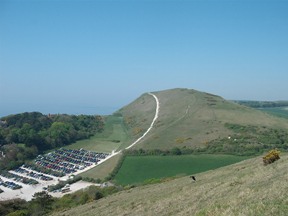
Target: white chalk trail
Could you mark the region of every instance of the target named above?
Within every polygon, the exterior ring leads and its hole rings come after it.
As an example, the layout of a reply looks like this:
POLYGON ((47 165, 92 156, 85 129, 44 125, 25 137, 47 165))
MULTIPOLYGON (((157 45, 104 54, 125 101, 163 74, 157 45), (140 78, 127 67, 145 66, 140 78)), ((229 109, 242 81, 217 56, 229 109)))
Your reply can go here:
POLYGON ((153 96, 156 102, 156 109, 154 118, 150 126, 144 134, 129 146, 124 149, 129 149, 135 145, 147 135, 152 128, 153 128, 154 124, 158 118, 159 110, 160 107, 158 98, 153 94, 151 93, 148 94, 152 96, 153 96))

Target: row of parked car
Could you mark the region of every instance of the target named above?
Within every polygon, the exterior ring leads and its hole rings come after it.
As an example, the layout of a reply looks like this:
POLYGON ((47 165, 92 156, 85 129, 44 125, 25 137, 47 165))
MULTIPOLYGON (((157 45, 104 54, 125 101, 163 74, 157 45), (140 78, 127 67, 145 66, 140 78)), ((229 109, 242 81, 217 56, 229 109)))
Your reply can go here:
POLYGON ((22 186, 15 183, 11 181, 3 181, 0 177, 0 186, 3 186, 9 188, 13 190, 20 189, 22 188, 22 186))
POLYGON ((93 164, 84 160, 76 159, 72 157, 65 156, 57 154, 55 152, 42 156, 38 156, 36 160, 39 161, 45 161, 50 163, 57 164, 61 166, 65 166, 67 168, 74 169, 75 167, 76 169, 78 168, 74 166, 76 165, 80 167, 82 166, 83 167, 91 166, 93 164))
POLYGON ((20 167, 16 169, 13 171, 30 177, 45 181, 49 181, 53 180, 53 178, 49 176, 42 174, 44 173, 39 173, 32 171, 30 171, 24 168, 24 167, 20 167))
POLYGON ((77 171, 78 170, 69 168, 63 166, 63 164, 61 165, 56 162, 49 162, 44 159, 40 159, 40 160, 37 159, 36 161, 35 159, 35 163, 40 166, 44 167, 45 169, 49 169, 59 172, 59 173, 63 173, 64 175, 69 174, 70 174, 77 171))
POLYGON ((56 177, 63 177, 65 174, 61 172, 56 171, 49 168, 47 168, 43 166, 41 166, 35 163, 35 160, 33 163, 25 164, 22 165, 23 168, 36 171, 39 173, 41 173, 56 177))
POLYGON ((100 161, 98 160, 104 159, 110 154, 105 153, 101 153, 90 151, 89 151, 82 149, 66 149, 62 148, 60 149, 55 151, 55 153, 61 155, 77 159, 83 161, 91 162, 92 163, 96 163, 100 161))
POLYGON ((51 169, 58 172, 66 174, 71 174, 78 171, 97 163, 102 159, 105 159, 109 154, 104 153, 100 153, 89 151, 83 149, 77 150, 73 150, 61 148, 62 149, 59 149, 54 152, 49 153, 45 155, 38 155, 38 156, 35 160, 35 164, 36 164, 47 169, 51 169))
POLYGON ((22 176, 16 174, 11 172, 12 171, 4 171, 4 170, 0 172, 0 175, 7 178, 17 182, 21 182, 21 183, 30 185, 34 185, 40 183, 37 180, 22 176))

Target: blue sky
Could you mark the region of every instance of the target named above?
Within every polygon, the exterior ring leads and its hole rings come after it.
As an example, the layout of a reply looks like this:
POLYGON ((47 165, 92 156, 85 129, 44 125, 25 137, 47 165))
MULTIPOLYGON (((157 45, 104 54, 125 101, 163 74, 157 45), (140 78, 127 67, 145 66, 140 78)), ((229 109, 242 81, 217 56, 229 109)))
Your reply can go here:
POLYGON ((232 0, 220 1, 168 1, 160 0, 156 1, 126 0, 111 1, 45 0, 40 1, 32 0, 0 0, 0 116, 24 111, 38 111, 46 113, 110 113, 131 102, 145 92, 176 88, 189 88, 216 94, 228 99, 269 100, 287 100, 288 84, 288 1, 239 1, 232 0))

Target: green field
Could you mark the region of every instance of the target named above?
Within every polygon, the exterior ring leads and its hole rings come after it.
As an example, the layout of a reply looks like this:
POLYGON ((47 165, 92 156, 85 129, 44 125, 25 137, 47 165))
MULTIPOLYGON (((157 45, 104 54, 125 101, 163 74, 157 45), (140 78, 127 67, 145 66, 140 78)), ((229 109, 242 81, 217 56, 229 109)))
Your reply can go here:
POLYGON ((124 161, 122 166, 116 176, 115 180, 118 184, 123 185, 142 183, 146 180, 154 178, 162 178, 175 176, 188 175, 194 174, 214 169, 238 162, 246 159, 249 157, 244 157, 228 155, 183 155, 181 156, 127 156, 124 161))
POLYGON ((259 109, 261 110, 268 113, 279 117, 288 118, 288 107, 277 107, 273 108, 263 108, 259 109))
POLYGON ((75 143, 71 145, 66 146, 66 148, 74 149, 78 149, 82 148, 84 149, 93 151, 110 153, 114 150, 118 149, 123 146, 127 145, 128 142, 129 144, 129 140, 124 126, 122 117, 118 116, 111 115, 106 117, 104 131, 101 133, 97 134, 89 139, 78 141, 75 143))

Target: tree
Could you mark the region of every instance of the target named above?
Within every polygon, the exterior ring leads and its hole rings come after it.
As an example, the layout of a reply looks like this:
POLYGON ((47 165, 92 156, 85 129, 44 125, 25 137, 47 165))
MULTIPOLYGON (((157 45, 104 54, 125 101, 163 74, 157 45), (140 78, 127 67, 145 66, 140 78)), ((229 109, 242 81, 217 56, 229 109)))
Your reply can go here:
MULTIPOLYGON (((23 210, 22 213, 27 212, 27 202, 25 200, 19 199, 10 199, 12 200, 0 201, 0 215, 13 215, 12 213, 23 210)), ((18 214, 13 214, 16 215, 18 214)), ((26 214, 21 214, 24 215, 26 214)), ((19 213, 18 215, 20 215, 19 213)), ((27 213, 26 215, 28 215, 27 213)))
POLYGON ((101 191, 97 190, 94 195, 94 200, 96 200, 100 199, 104 197, 103 193, 101 191))
POLYGON ((59 122, 54 122, 49 129, 49 135, 51 139, 52 148, 53 147, 62 146, 69 143, 70 139, 69 138, 69 132, 71 125, 67 123, 59 122))
POLYGON ((172 155, 181 155, 182 153, 180 149, 176 147, 174 147, 171 151, 172 155))
POLYGON ((41 191, 43 192, 38 192, 33 195, 33 198, 30 203, 31 207, 32 215, 38 216, 47 214, 52 208, 52 203, 53 205, 54 200, 51 195, 49 195, 47 191, 41 191))
POLYGON ((10 130, 9 130, 7 135, 6 136, 6 143, 18 143, 19 141, 19 129, 15 128, 14 128, 10 130))

